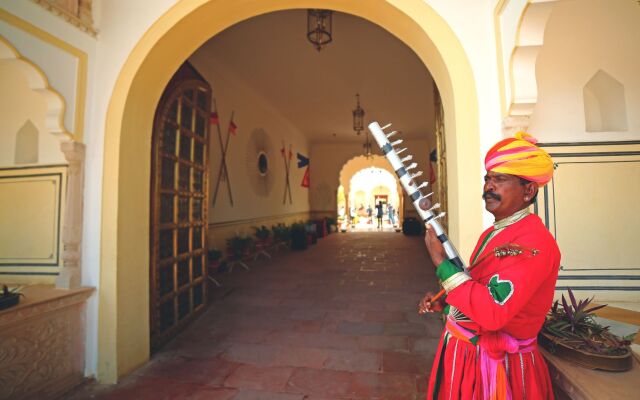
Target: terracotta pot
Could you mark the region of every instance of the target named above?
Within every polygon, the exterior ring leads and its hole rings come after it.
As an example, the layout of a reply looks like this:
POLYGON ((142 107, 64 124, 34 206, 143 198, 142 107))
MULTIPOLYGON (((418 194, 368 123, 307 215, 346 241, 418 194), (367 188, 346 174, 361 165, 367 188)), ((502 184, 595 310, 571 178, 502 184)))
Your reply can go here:
POLYGON ((543 332, 538 335, 538 343, 552 354, 558 357, 586 368, 617 372, 629 371, 633 365, 633 357, 629 348, 627 348, 625 354, 612 356, 587 352, 583 350, 576 349, 564 343, 562 339, 543 332))

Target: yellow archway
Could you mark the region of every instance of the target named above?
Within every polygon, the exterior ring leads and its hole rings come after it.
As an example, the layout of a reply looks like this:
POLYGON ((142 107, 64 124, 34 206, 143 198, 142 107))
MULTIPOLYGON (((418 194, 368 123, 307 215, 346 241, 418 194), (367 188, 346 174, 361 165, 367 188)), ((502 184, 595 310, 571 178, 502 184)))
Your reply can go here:
POLYGON ((149 356, 149 276, 148 272, 150 151, 152 124, 155 109, 164 87, 181 63, 206 41, 223 30, 243 20, 269 12, 303 7, 331 9, 359 16, 386 29, 413 50, 429 69, 440 91, 446 116, 448 158, 447 162, 450 218, 450 236, 464 254, 468 254, 474 243, 474 236, 482 226, 480 202, 462 205, 465 198, 477 198, 476 190, 481 181, 477 93, 471 67, 461 44, 447 23, 424 0, 372 0, 364 2, 348 0, 250 0, 238 1, 186 0, 178 3, 160 17, 143 36, 129 55, 116 81, 106 114, 102 213, 98 376, 101 382, 112 382, 147 361, 149 356))

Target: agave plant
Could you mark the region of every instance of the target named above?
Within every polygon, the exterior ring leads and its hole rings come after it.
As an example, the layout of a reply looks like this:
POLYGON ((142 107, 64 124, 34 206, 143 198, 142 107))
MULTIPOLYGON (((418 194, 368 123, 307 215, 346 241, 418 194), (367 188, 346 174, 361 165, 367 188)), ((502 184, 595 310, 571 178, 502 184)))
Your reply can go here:
POLYGON ((571 289, 568 288, 569 304, 563 294, 560 302, 556 300, 547 316, 543 331, 562 340, 562 342, 574 348, 598 354, 615 355, 624 353, 630 344, 630 338, 620 338, 609 332, 609 327, 598 324, 594 319, 594 312, 607 306, 605 305, 592 306, 593 297, 577 301, 571 289))

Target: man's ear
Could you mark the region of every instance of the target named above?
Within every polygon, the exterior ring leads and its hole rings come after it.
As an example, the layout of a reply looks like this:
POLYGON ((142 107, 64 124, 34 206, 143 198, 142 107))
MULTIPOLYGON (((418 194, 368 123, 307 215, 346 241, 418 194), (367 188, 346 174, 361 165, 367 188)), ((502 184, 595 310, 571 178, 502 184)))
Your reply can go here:
POLYGON ((525 197, 527 197, 529 201, 530 200, 534 198, 537 193, 538 189, 538 185, 534 182, 530 182, 525 185, 525 191, 524 189, 525 197))

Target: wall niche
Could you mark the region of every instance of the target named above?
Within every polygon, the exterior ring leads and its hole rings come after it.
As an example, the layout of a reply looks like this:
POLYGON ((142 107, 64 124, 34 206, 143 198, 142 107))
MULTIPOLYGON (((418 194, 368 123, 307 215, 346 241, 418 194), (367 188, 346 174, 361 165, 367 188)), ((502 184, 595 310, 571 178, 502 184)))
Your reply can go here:
POLYGON ((628 130, 624 85, 603 70, 598 70, 583 88, 583 93, 585 116, 585 124, 587 132, 622 132, 628 130))

